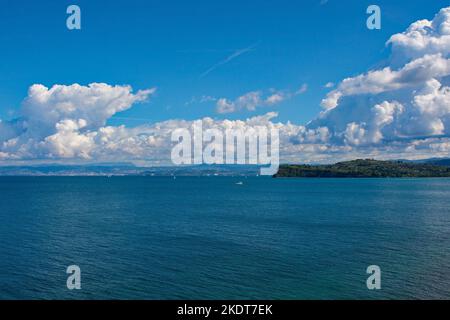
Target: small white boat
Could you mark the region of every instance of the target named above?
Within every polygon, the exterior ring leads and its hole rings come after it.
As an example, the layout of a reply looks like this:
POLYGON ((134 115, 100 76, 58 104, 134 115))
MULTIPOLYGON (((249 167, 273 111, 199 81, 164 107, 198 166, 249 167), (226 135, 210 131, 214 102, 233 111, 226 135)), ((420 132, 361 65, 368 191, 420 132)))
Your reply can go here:
POLYGON ((243 182, 241 181, 239 182, 237 182, 236 185, 243 185, 243 182))

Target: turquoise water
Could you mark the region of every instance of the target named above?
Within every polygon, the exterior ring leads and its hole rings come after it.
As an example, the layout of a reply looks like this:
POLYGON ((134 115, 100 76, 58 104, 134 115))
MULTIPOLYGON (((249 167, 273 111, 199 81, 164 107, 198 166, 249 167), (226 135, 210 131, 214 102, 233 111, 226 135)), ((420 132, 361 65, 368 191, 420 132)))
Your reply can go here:
POLYGON ((373 299, 450 298, 450 179, 291 179, 212 177, 180 177, 175 180, 168 177, 0 177, 0 299, 341 299, 373 299), (366 267, 373 264, 379 265, 382 271, 382 290, 370 292, 366 286, 366 267), (66 287, 66 267, 73 264, 80 265, 82 290, 69 291, 66 287), (242 180, 244 185, 235 185, 242 180))

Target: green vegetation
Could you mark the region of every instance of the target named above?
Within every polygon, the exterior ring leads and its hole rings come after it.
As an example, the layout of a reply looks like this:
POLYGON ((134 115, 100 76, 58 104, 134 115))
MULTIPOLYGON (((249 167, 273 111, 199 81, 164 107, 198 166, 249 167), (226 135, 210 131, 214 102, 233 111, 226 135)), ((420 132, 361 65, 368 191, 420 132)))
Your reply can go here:
POLYGON ((379 161, 371 159, 360 159, 352 161, 341 162, 331 165, 281 165, 278 172, 274 177, 296 177, 311 178, 315 177, 324 178, 365 178, 363 177, 371 178, 394 177, 400 178, 409 177, 450 177, 450 166, 435 165, 431 164, 396 161, 379 161))

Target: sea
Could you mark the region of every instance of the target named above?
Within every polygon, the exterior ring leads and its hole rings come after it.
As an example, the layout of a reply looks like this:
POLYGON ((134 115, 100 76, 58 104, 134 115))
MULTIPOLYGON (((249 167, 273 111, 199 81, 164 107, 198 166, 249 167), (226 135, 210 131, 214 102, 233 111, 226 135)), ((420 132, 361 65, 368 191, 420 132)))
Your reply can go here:
POLYGON ((120 177, 0 177, 0 299, 293 299, 450 299, 450 179, 276 179, 268 177, 120 177), (81 289, 69 290, 67 267, 79 266, 81 289), (380 289, 368 289, 368 266, 378 266, 380 289))

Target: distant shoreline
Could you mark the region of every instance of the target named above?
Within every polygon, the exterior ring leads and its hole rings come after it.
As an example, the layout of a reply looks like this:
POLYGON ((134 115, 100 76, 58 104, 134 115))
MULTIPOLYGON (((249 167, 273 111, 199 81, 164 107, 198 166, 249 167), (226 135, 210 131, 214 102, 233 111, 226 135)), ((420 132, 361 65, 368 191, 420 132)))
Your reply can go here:
POLYGON ((281 165, 277 174, 272 177, 277 178, 445 178, 450 177, 450 166, 442 164, 428 163, 421 163, 398 161, 382 161, 370 159, 359 159, 355 160, 342 162, 330 165, 281 165))
MULTIPOLYGON (((8 166, 0 167, 0 177, 175 177, 216 177, 246 177, 259 176, 260 167, 253 165, 210 165, 188 166, 146 167, 138 167, 130 164, 106 165, 58 165, 36 166, 8 166)), ((277 178, 437 178, 450 177, 450 159, 429 159, 417 161, 400 160, 394 161, 384 161, 369 159, 359 159, 350 161, 319 165, 295 164, 285 164, 280 166, 278 173, 272 177, 277 178)))

